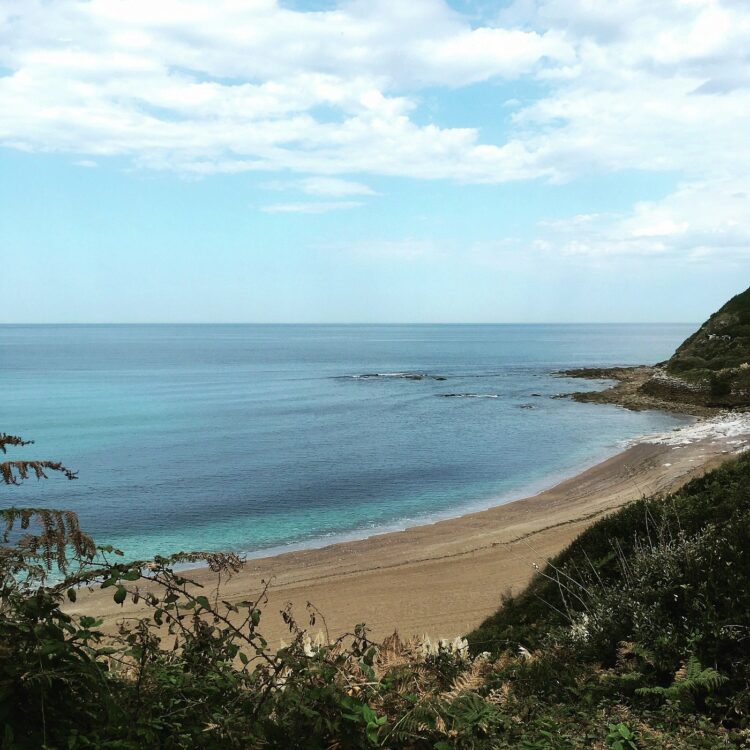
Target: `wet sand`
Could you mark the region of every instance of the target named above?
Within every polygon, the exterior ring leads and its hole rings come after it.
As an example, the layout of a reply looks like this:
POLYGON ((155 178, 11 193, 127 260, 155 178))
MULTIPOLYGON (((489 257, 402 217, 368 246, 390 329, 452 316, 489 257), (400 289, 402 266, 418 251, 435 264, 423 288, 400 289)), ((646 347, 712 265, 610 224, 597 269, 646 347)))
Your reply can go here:
MULTIPOLYGON (((535 567, 567 546, 586 527, 604 515, 641 496, 669 492, 720 464, 750 440, 750 433, 738 437, 736 428, 731 435, 694 433, 694 439, 638 443, 615 456, 532 497, 444 521, 321 548, 250 560, 239 574, 222 584, 221 597, 230 600, 255 599, 263 581, 270 581, 269 602, 264 611, 262 631, 273 647, 287 632, 278 612, 290 601, 301 623, 307 623, 305 604, 311 601, 324 615, 330 635, 351 631, 357 623, 366 623, 378 639, 396 630, 405 635, 428 633, 432 637, 451 637, 468 632, 498 608, 503 592, 522 590, 534 573, 535 567)), ((109 628, 118 618, 144 611, 128 601, 122 608, 111 601, 111 590, 79 596, 78 604, 69 608, 103 615, 109 628)), ((190 576, 213 590, 216 577, 205 569, 195 569, 190 576)))

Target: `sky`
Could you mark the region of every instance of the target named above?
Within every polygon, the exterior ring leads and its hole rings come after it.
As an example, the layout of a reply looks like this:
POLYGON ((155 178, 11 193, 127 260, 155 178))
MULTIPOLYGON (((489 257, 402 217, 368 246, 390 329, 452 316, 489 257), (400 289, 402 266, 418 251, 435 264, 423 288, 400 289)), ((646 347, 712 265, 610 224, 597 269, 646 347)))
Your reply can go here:
POLYGON ((750 283, 750 1, 738 0, 299 0, 0 0, 0 323, 203 322, 313 323, 698 322, 750 283))

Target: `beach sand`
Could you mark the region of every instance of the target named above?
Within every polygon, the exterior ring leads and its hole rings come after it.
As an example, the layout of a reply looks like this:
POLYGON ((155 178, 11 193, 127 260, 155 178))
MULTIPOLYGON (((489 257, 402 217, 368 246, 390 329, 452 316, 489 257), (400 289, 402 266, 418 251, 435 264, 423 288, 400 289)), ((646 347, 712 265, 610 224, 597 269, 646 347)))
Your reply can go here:
MULTIPOLYGON (((233 601, 256 598, 264 580, 271 582, 261 630, 273 648, 288 634, 279 612, 290 601, 301 625, 307 624, 306 603, 311 601, 322 613, 331 636, 352 630, 357 623, 366 623, 377 640, 397 630, 404 635, 428 633, 432 638, 464 635, 497 609, 505 592, 520 592, 540 565, 564 548, 585 528, 600 517, 642 496, 672 491, 744 449, 750 440, 750 415, 717 418, 639 442, 611 458, 532 497, 444 521, 321 548, 250 560, 241 572, 222 584, 221 597, 233 601)), ((128 601, 122 607, 112 603, 112 589, 79 595, 78 603, 67 608, 105 616, 105 627, 112 627, 117 619, 145 611, 128 601)), ((195 569, 189 576, 213 591, 216 577, 206 569, 195 569)), ((323 626, 319 617, 314 632, 323 626)))

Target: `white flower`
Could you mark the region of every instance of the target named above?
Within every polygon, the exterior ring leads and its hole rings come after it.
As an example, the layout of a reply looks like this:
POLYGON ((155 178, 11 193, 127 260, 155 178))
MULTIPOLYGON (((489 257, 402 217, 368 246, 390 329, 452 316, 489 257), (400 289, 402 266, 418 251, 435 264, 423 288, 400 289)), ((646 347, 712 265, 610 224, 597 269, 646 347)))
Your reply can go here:
POLYGON ((520 657, 524 659, 525 660, 529 660, 533 657, 532 656, 531 652, 523 646, 521 645, 520 644, 518 649, 520 657))
POLYGON ((468 649, 469 645, 467 640, 458 636, 450 643, 450 648, 451 652, 461 656, 464 656, 468 654, 468 649))
POLYGON ((429 657, 431 655, 436 652, 436 649, 428 635, 424 635, 420 640, 418 650, 420 654, 423 658, 429 657))
POLYGON ((589 616, 585 613, 580 616, 578 620, 571 625, 569 633, 574 640, 580 642, 587 642, 590 636, 589 629, 589 616))

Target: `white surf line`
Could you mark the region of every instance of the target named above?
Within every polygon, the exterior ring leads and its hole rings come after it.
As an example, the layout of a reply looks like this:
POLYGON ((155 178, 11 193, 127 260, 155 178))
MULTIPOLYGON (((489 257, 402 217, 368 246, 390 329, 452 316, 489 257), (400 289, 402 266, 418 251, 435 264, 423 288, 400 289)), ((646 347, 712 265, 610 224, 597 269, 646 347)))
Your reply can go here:
POLYGON ((750 442, 750 412, 744 413, 728 413, 700 420, 692 424, 676 428, 670 432, 660 433, 643 437, 635 442, 669 445, 676 447, 689 445, 706 439, 715 442, 722 442, 735 448, 735 452, 742 452, 750 442))

